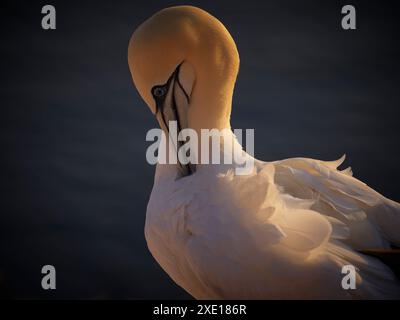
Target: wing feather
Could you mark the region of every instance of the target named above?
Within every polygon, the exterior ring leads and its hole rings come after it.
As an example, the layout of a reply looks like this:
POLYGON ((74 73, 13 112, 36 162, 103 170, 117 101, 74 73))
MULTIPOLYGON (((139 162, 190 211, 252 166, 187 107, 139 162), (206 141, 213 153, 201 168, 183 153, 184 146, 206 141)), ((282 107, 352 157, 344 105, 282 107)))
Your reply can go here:
POLYGON ((322 214, 339 220, 349 228, 350 233, 347 243, 358 249, 371 248, 388 248, 391 244, 400 245, 400 208, 399 204, 384 197, 380 194, 349 174, 351 170, 341 171, 337 170, 337 166, 343 162, 344 156, 337 161, 327 162, 312 159, 300 158, 288 159, 274 163, 276 171, 275 182, 286 192, 293 196, 314 201, 312 209, 322 214))

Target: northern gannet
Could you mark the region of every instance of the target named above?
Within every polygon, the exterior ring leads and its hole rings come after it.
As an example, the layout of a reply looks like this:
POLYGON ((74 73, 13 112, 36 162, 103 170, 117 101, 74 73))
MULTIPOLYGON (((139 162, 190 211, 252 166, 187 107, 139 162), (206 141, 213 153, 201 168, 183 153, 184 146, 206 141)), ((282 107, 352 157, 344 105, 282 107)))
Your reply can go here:
MULTIPOLYGON (((381 261, 359 252, 364 249, 386 249, 393 245, 400 246, 400 204, 386 198, 352 176, 351 168, 341 171, 337 169, 344 159, 329 162, 305 158, 293 158, 280 161, 266 162, 255 160, 252 174, 235 176, 234 169, 238 164, 196 165, 195 170, 187 165, 157 164, 154 183, 146 213, 145 235, 149 249, 156 260, 174 281, 197 299, 336 299, 399 298, 400 284, 390 269, 381 261), (356 271, 356 288, 345 290, 341 285, 344 275, 341 268, 353 265, 356 271)), ((178 6, 161 10, 143 23, 133 32, 128 49, 128 60, 133 81, 139 93, 158 120, 162 129, 168 134, 168 120, 176 120, 181 128, 191 128, 198 132, 203 128, 227 129, 231 133, 230 118, 233 91, 239 67, 239 56, 234 40, 220 21, 201 9, 189 6, 178 6)))

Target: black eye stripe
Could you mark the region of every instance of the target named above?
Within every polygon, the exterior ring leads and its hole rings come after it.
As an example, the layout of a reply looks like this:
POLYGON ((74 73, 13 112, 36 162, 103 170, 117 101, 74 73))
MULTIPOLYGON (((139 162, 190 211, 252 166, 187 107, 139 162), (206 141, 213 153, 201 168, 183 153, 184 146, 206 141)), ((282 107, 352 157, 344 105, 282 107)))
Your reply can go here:
MULTIPOLYGON (((171 75, 165 84, 161 85, 157 85, 152 88, 151 91, 153 97, 158 98, 162 97, 167 93, 167 89, 170 83, 177 74, 179 73, 180 67, 184 61, 182 61, 171 75)), ((181 84, 179 83, 180 88, 181 87, 185 94, 187 97, 187 95, 181 84)), ((177 79, 178 81, 179 82, 179 79, 177 79)))

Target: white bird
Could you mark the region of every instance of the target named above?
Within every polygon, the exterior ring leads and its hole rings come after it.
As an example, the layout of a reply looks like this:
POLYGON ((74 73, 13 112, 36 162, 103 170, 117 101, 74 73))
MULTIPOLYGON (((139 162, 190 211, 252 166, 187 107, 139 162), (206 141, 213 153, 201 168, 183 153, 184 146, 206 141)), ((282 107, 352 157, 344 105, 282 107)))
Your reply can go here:
MULTIPOLYGON (((248 175, 235 175, 238 164, 199 164, 194 167, 180 164, 157 164, 154 183, 146 214, 145 234, 149 250, 160 265, 176 283, 197 299, 352 299, 399 298, 400 284, 390 268, 377 259, 361 253, 363 249, 388 249, 392 245, 400 246, 400 204, 386 198, 352 176, 350 168, 339 172, 337 168, 345 158, 330 162, 304 158, 293 158, 274 162, 255 161, 252 173, 248 175), (355 284, 349 288, 343 287, 343 266, 354 266, 355 284)), ((239 67, 239 57, 234 40, 221 22, 203 10, 189 6, 179 6, 165 9, 155 14, 136 29, 129 42, 128 59, 134 83, 140 94, 157 118, 162 129, 168 134, 168 121, 177 120, 180 128, 190 128, 199 133, 201 129, 228 129, 228 138, 234 136, 229 125, 233 91, 239 67)), ((231 152, 232 146, 222 143, 222 152, 231 152)))

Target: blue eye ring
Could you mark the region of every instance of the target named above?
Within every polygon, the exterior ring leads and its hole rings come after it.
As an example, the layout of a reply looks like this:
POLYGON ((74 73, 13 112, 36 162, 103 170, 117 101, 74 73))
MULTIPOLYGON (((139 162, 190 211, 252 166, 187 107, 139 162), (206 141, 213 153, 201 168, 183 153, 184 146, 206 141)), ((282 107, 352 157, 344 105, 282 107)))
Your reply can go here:
POLYGON ((167 91, 165 87, 159 86, 157 86, 153 88, 152 92, 155 97, 162 97, 166 94, 166 90, 167 91))

